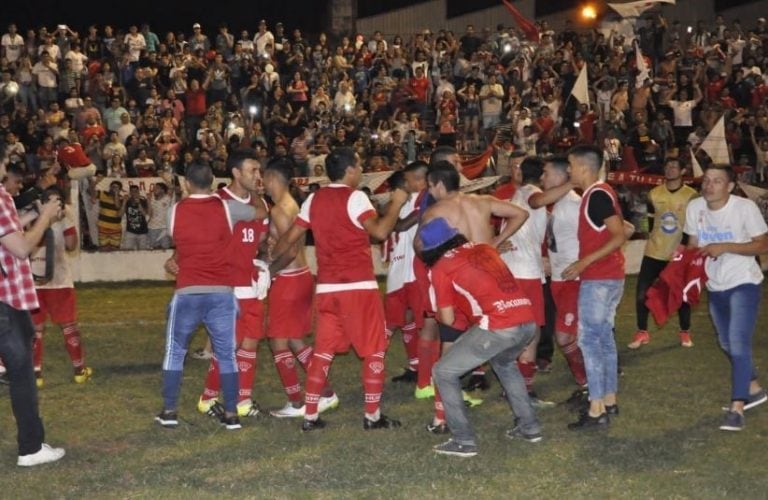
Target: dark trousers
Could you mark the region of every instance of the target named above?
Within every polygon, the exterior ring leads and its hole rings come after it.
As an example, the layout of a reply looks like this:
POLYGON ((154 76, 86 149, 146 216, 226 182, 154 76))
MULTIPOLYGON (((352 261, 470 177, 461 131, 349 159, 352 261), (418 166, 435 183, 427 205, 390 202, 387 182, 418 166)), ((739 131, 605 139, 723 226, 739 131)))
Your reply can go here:
POLYGON ((537 360, 543 359, 551 363, 554 352, 554 337, 555 331, 556 309, 550 288, 551 279, 547 278, 547 282, 543 284, 543 290, 545 310, 545 325, 541 327, 539 342, 537 346, 537 360))
POLYGON ((44 430, 42 421, 39 415, 38 399, 32 359, 32 342, 34 335, 34 329, 29 312, 17 310, 0 302, 0 355, 5 365, 10 385, 10 395, 12 408, 17 424, 19 455, 25 455, 39 452, 44 439, 44 430))
MULTIPOLYGON (((646 294, 648 290, 656 280, 667 264, 667 261, 660 260, 645 256, 642 260, 639 274, 637 279, 636 300, 636 304, 637 326, 638 330, 648 330, 648 322, 649 310, 645 304, 646 294)), ((680 330, 687 331, 690 329, 691 317, 691 310, 689 304, 683 302, 678 312, 680 330)))

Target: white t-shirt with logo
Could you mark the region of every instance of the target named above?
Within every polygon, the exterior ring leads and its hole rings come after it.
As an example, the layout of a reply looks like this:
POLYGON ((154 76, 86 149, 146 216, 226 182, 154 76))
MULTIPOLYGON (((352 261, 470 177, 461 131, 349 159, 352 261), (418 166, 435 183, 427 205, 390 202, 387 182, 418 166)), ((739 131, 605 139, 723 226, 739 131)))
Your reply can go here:
MULTIPOLYGON (((699 248, 714 243, 748 243, 754 238, 768 233, 768 226, 754 201, 731 194, 725 206, 717 210, 709 210, 704 198, 693 199, 687 207, 684 233, 697 237, 699 248)), ((760 284, 764 277, 755 256, 745 256, 732 253, 725 253, 716 258, 707 258, 705 268, 708 279, 707 288, 712 291, 723 291, 745 284, 760 284)))
POLYGON ((692 120, 692 112, 696 105, 697 104, 695 100, 682 101, 670 100, 668 105, 672 108, 674 117, 674 126, 679 127, 690 127, 693 125, 692 120))
POLYGON ((570 191, 554 204, 548 220, 546 235, 546 240, 551 270, 552 281, 563 281, 562 272, 570 265, 578 260, 579 250, 578 232, 579 212, 582 198, 574 191, 570 191))

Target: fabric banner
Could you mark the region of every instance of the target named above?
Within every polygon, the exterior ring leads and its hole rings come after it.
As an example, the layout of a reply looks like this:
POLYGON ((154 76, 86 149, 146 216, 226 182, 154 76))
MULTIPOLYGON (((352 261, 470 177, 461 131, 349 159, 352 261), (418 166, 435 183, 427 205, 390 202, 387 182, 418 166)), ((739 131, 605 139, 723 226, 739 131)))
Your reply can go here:
MULTIPOLYGON (((362 178, 359 187, 360 189, 367 187, 372 192, 374 192, 381 187, 394 172, 392 171, 380 172, 366 173, 362 174, 362 178)), ((293 183, 304 191, 308 190, 310 185, 316 183, 322 186, 330 185, 330 179, 325 176, 320 176, 316 177, 294 177, 292 180, 293 183)))
POLYGON ((508 0, 502 0, 504 5, 512 16, 517 24, 523 32, 528 40, 535 42, 540 42, 540 33, 535 23, 528 19, 508 0))
POLYGON ((700 149, 706 152, 712 161, 716 164, 731 164, 727 140, 726 141, 724 121, 725 115, 723 115, 718 121, 701 144, 700 149))
POLYGON ((587 65, 585 64, 582 68, 575 82, 572 90, 571 95, 578 100, 581 104, 585 104, 589 105, 588 79, 587 70, 587 65))
POLYGON ((469 179, 474 179, 482 175, 487 166, 490 159, 493 154, 494 150, 493 146, 489 146, 481 155, 466 159, 461 161, 462 167, 462 174, 469 179))
POLYGON ((659 0, 653 1, 641 0, 639 1, 635 1, 623 3, 608 3, 607 5, 623 17, 637 17, 647 10, 653 7, 657 4, 662 3, 675 5, 676 0, 659 0))

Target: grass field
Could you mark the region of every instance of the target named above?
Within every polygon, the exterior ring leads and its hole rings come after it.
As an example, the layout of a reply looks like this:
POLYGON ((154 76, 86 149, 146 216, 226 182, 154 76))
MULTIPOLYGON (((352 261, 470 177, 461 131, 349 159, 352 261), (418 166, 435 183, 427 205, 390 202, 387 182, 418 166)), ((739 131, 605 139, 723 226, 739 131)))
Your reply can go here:
MULTIPOLYGON (((563 406, 539 412, 546 438, 539 444, 508 441, 503 435, 513 419, 496 383, 484 396, 487 402, 470 413, 478 433, 480 454, 472 459, 435 456, 430 447, 443 439, 424 432, 424 425, 431 417, 431 403, 412 399, 412 388, 386 384, 383 411, 404 421, 399 430, 367 432, 362 430, 362 395, 358 377, 360 363, 352 356, 338 356, 330 375, 343 404, 325 417, 329 425, 324 431, 303 435, 296 420, 247 421, 242 431, 228 432, 194 410, 207 363, 190 359, 187 363, 180 412, 183 422, 176 430, 161 429, 151 420, 161 406, 160 381, 165 306, 172 291, 166 284, 84 286, 79 289, 80 317, 89 364, 95 369, 94 379, 82 386, 73 384, 69 363, 57 329, 48 328, 45 361, 45 387, 40 394, 49 442, 66 448, 67 456, 59 463, 26 470, 15 467, 15 431, 6 388, 0 388, 0 498, 199 498, 227 495, 250 498, 696 498, 726 497, 765 498, 768 494, 766 463, 768 440, 768 405, 748 413, 745 432, 725 433, 716 429, 722 417, 720 407, 729 400, 729 371, 726 359, 717 349, 705 306, 694 310, 694 349, 678 348, 675 325, 668 325, 640 352, 629 352, 625 347, 634 329, 632 302, 634 283, 630 278, 617 320, 618 340, 625 373, 620 382, 621 416, 613 420, 609 432, 587 435, 575 434, 564 426, 574 418, 563 406)), ((255 395, 262 407, 279 407, 285 400, 267 346, 262 344, 255 395)), ((541 396, 562 402, 573 390, 563 358, 557 353, 553 373, 538 375, 537 386, 541 396)), ((768 365, 768 311, 762 309, 755 344, 755 361, 760 368, 768 365)), ((404 364, 403 347, 397 336, 388 356, 388 375, 398 374, 404 364)), ((202 333, 193 340, 193 348, 203 345, 202 333)))

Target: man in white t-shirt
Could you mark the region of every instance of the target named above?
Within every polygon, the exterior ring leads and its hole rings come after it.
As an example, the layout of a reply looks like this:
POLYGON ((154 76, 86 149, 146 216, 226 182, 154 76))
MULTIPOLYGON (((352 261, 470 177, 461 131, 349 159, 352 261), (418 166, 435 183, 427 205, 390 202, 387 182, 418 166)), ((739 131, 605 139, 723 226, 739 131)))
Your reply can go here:
POLYGON ((261 57, 268 55, 267 48, 268 45, 274 47, 274 35, 267 28, 267 24, 265 20, 261 20, 259 23, 258 29, 253 39, 253 45, 256 55, 261 57))
POLYGON ((694 85, 694 99, 688 99, 688 94, 686 90, 680 90, 677 100, 670 100, 668 104, 673 111, 674 119, 674 130, 676 143, 679 147, 685 144, 692 129, 693 123, 693 111, 702 99, 702 93, 698 85, 694 85))
POLYGON ((24 39, 17 32, 17 28, 15 24, 10 24, 8 27, 8 32, 1 37, 0 42, 0 46, 2 49, 2 57, 9 63, 15 63, 20 58, 24 44, 24 39))
POLYGON ((138 30, 137 26, 133 25, 129 27, 129 33, 124 36, 124 43, 128 49, 129 59, 130 63, 138 63, 140 57, 141 51, 146 49, 147 45, 144 37, 138 30))
POLYGON ((49 104, 57 100, 57 81, 59 73, 58 67, 51 55, 47 52, 43 52, 40 57, 40 61, 35 64, 32 69, 32 74, 36 77, 36 81, 38 89, 38 96, 41 108, 48 109, 49 104))
POLYGON ((762 271, 755 257, 768 252, 768 226, 754 201, 730 194, 736 185, 736 175, 731 166, 713 166, 706 169, 702 181, 701 197, 694 199, 688 204, 684 231, 689 237, 688 248, 697 248, 707 257, 705 264, 710 313, 717 332, 720 346, 729 359, 731 367, 731 401, 720 429, 727 431, 741 431, 744 427, 744 411, 768 401, 768 395, 758 382, 752 359, 752 344, 761 298, 762 271))

